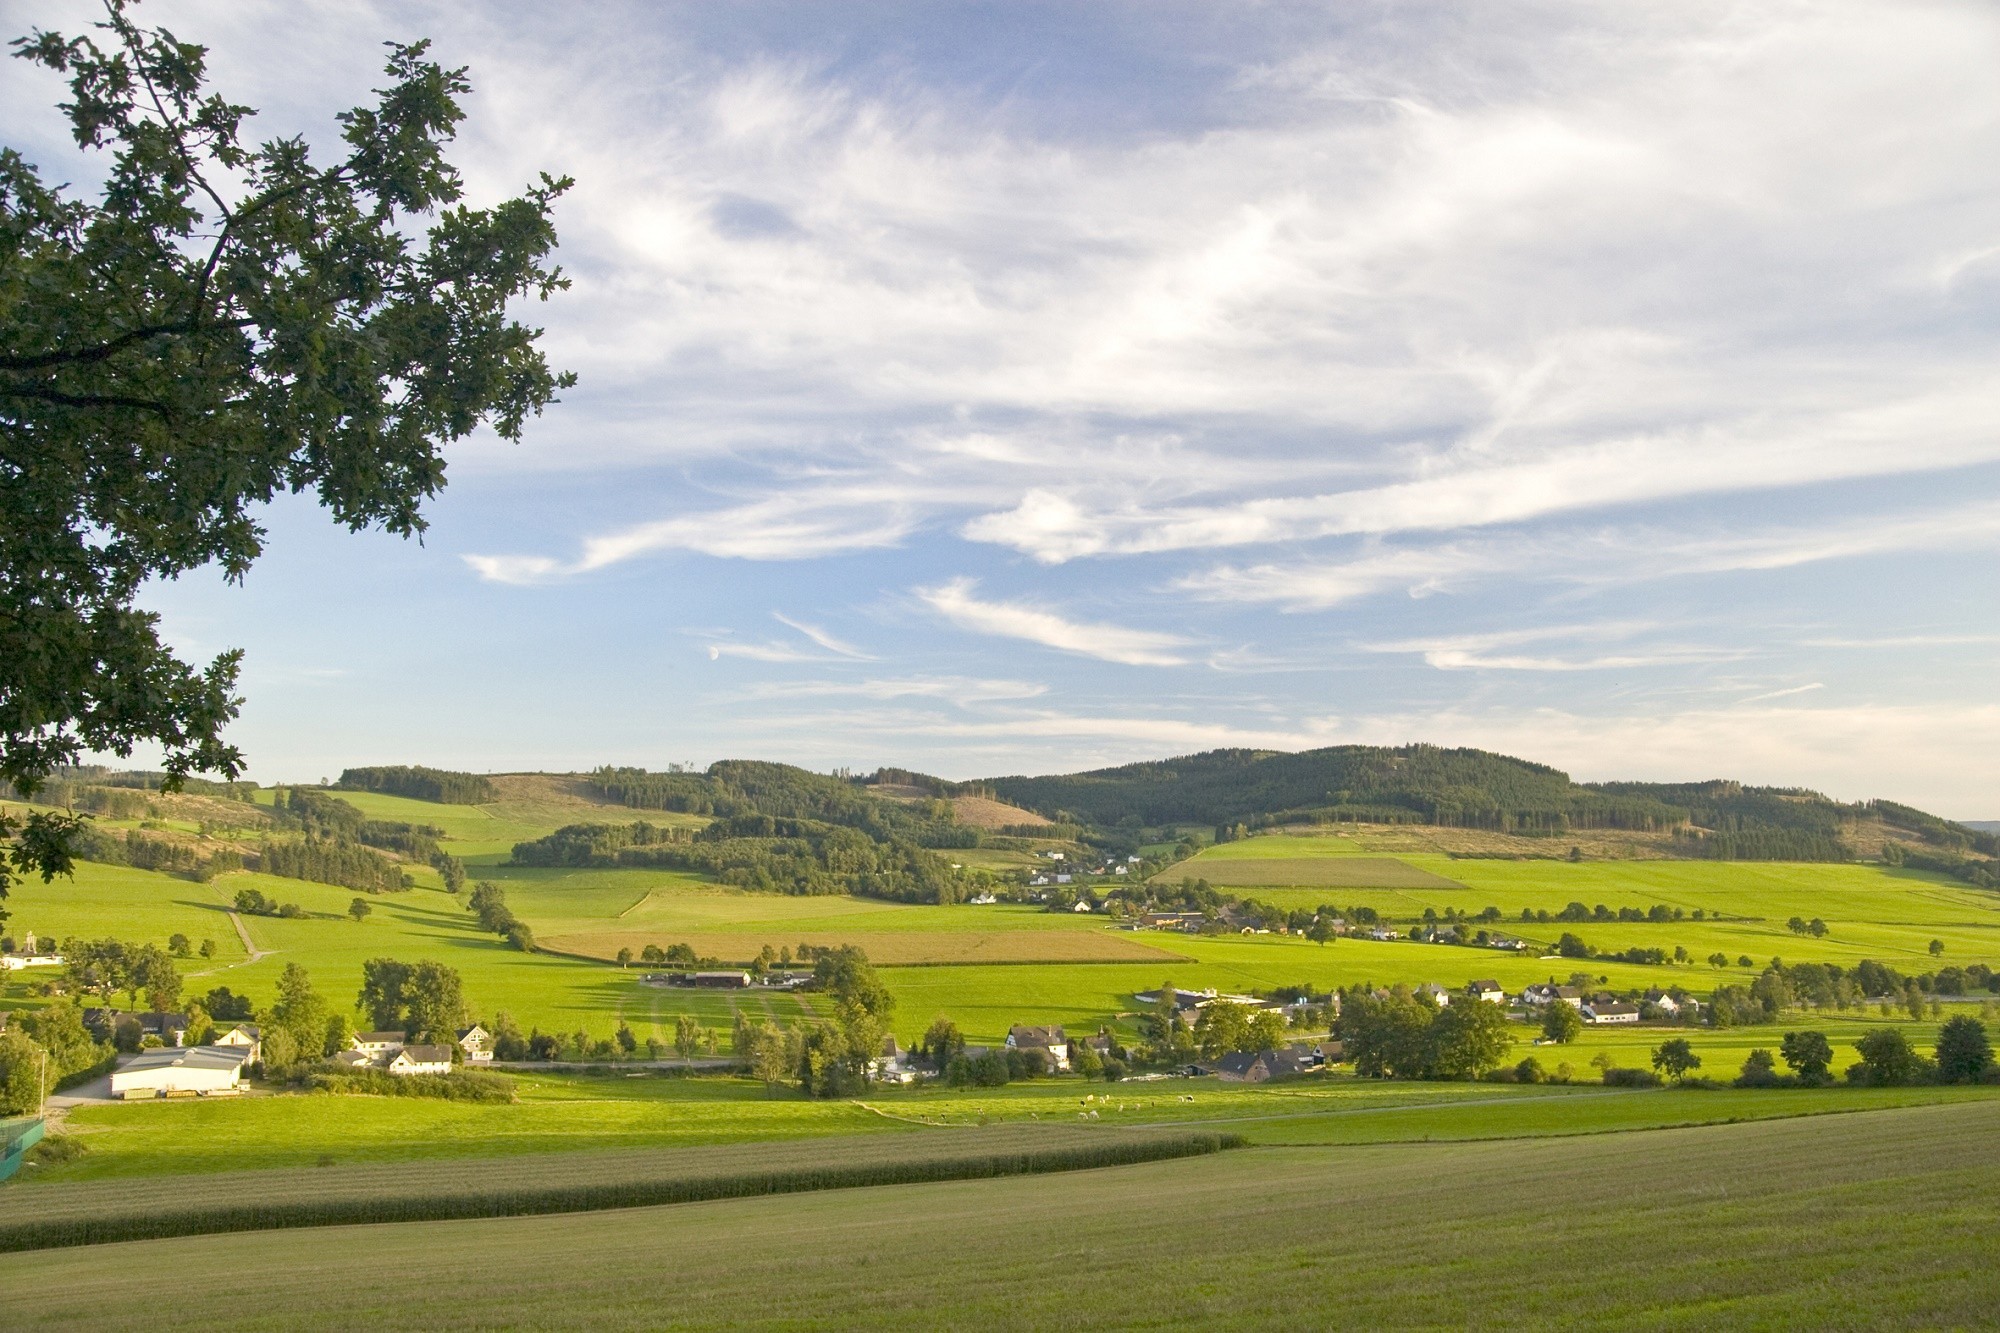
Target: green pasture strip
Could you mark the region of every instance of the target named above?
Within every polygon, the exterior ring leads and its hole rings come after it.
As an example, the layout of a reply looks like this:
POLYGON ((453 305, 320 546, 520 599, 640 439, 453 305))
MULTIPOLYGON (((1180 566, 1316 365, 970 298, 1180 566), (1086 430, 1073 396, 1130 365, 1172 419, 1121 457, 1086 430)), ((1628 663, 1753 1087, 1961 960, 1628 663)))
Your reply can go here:
POLYGON ((1820 1089, 1627 1090, 1592 1088, 1559 1098, 1467 1098, 1423 1104, 1343 1110, 1218 1124, 1256 1144, 1295 1146, 1542 1138, 1826 1115, 1973 1101, 2000 1103, 2000 1089, 1935 1087, 1870 1089, 1837 1087, 1820 1089))
POLYGON ((8 1194, 10 1217, 0 1221, 0 1253, 228 1232, 589 1211, 832 1189, 1047 1173, 1121 1165, 1217 1152, 1234 1141, 1212 1133, 1111 1131, 1016 1127, 985 1132, 942 1132, 911 1138, 642 1152, 555 1155, 507 1162, 504 1167, 464 1163, 238 1173, 66 1186, 27 1186, 8 1194))
POLYGON ((1292 886, 1300 887, 1464 890, 1466 886, 1459 881, 1400 859, 1376 856, 1337 855, 1283 858, 1266 856, 1237 858, 1226 855, 1226 847, 1222 854, 1206 855, 1168 867, 1154 878, 1170 885, 1187 878, 1206 879, 1213 885, 1224 887, 1292 886))
POLYGON ((2000 1104, 1988 1102, 1560 1140, 1248 1150, 1092 1172, 717 1201, 690 1207, 207 1237, 0 1257, 11 1322, 20 1328, 398 1326, 431 1329, 886 1328, 1629 1328, 1986 1328, 2000 1302, 1989 1210, 2000 1185, 2000 1104), (255 1292, 227 1306, 161 1298, 162 1274, 255 1272, 255 1292), (456 1281, 356 1281, 356 1273, 404 1273, 415 1254, 428 1274, 477 1274, 476 1287, 456 1281))
POLYGON ((417 1098, 299 1094, 85 1106, 71 1111, 61 1131, 85 1147, 84 1155, 58 1166, 28 1169, 37 1179, 82 1181, 117 1177, 309 1166, 327 1157, 340 1165, 418 1163, 479 1156, 512 1158, 583 1149, 688 1146, 876 1133, 908 1128, 845 1102, 810 1102, 789 1089, 769 1095, 761 1083, 736 1077, 612 1076, 533 1074, 516 1077, 520 1100, 512 1104, 467 1103, 417 1098))

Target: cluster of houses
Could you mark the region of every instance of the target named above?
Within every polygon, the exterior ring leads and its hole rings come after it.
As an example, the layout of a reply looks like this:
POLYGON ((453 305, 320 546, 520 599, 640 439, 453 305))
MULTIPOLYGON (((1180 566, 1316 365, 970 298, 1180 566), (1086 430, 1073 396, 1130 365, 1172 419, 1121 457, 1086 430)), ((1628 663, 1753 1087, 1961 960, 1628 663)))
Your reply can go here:
MULTIPOLYGON (((1142 858, 1133 854, 1120 860, 1114 857, 1098 862, 1070 861, 1066 853, 1058 851, 1047 851, 1040 854, 1054 863, 1050 869, 1032 874, 1028 879, 1029 887, 1043 887, 1072 884, 1080 876, 1100 878, 1110 877, 1115 879, 1133 874, 1141 864, 1142 858)), ((1078 910, 1089 911, 1088 904, 1078 906, 1078 910)))
MULTIPOLYGON (((123 1063, 111 1076, 111 1094, 120 1099, 138 1099, 191 1095, 202 1096, 231 1095, 242 1090, 245 1068, 256 1064, 261 1056, 261 1029, 256 1023, 236 1023, 218 1031, 206 1044, 185 1045, 188 1022, 184 1014, 154 1013, 124 1015, 101 1009, 85 1010, 86 1027, 106 1035, 114 1023, 128 1019, 136 1021, 144 1035, 159 1040, 123 1063)), ((377 1069, 398 1076, 450 1073, 456 1061, 453 1046, 410 1043, 405 1032, 354 1033, 349 1048, 336 1054, 329 1063, 343 1070, 377 1069)), ((492 1061, 491 1033, 476 1023, 456 1033, 457 1058, 470 1065, 492 1061)))
MULTIPOLYGON (((376 1069, 400 1076, 450 1073, 455 1062, 453 1046, 409 1043, 406 1033, 398 1031, 377 1031, 353 1034, 349 1048, 336 1054, 331 1060, 336 1068, 348 1070, 376 1069)), ((457 1056, 468 1064, 482 1064, 492 1061, 491 1033, 476 1023, 456 1033, 457 1056)))
POLYGON ((811 982, 814 974, 808 970, 769 970, 760 977, 745 969, 722 969, 646 974, 640 978, 641 984, 709 989, 742 989, 761 987, 766 989, 795 990, 811 982))
MULTIPOLYGON (((1224 1081, 1259 1083, 1275 1078, 1299 1074, 1323 1067, 1328 1057, 1338 1058, 1337 1042, 1293 1045, 1281 1051, 1271 1050, 1226 1055, 1217 1061, 1186 1065, 1180 1072, 1190 1076, 1214 1075, 1224 1081)), ((1067 1073, 1073 1068, 1073 1044, 1062 1025, 1013 1025, 1001 1050, 1040 1056, 1043 1067, 1051 1073, 1067 1073)), ((870 1064, 870 1077, 879 1082, 909 1084, 941 1071, 924 1068, 913 1053, 901 1047, 893 1036, 885 1038, 882 1054, 870 1064)), ((1102 1057, 1110 1057, 1117 1042, 1110 1030, 1102 1029, 1078 1043, 1102 1057)), ((964 1057, 976 1061, 986 1056, 992 1048, 967 1046, 964 1057)), ((1175 992, 1176 996, 1204 997, 1202 992, 1175 992)), ((1205 994, 1206 1003, 1219 998, 1211 991, 1205 994)))

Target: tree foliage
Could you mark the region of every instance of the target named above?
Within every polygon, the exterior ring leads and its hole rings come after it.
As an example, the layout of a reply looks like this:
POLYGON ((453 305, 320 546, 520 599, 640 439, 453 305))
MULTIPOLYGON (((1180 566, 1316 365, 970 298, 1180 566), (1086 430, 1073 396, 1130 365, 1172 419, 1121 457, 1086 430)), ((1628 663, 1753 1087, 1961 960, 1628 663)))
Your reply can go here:
MULTIPOLYGON (((87 749, 127 755, 141 741, 161 746, 170 784, 195 771, 236 775, 242 758, 221 734, 238 709, 236 651, 197 667, 177 659, 134 598, 145 584, 215 563, 229 580, 241 580, 264 544, 254 507, 282 493, 311 492, 347 528, 422 532, 421 506, 445 485, 443 447, 485 425, 510 440, 574 378, 552 372, 536 345, 540 332, 509 317, 509 302, 562 288, 550 212, 570 182, 545 175, 519 197, 473 209, 445 152, 463 117, 466 74, 428 60, 425 42, 391 46, 379 101, 341 114, 338 160, 319 161, 303 136, 245 139, 250 109, 208 89, 205 48, 133 22, 129 0, 109 0, 95 36, 34 31, 14 54, 69 81, 62 109, 78 147, 109 156, 103 188, 88 199, 51 185, 14 148, 0 150, 0 665, 0 777, 27 790, 87 749)), ((0 826, 9 846, 0 878, 69 873, 74 820, 41 812, 0 826)))

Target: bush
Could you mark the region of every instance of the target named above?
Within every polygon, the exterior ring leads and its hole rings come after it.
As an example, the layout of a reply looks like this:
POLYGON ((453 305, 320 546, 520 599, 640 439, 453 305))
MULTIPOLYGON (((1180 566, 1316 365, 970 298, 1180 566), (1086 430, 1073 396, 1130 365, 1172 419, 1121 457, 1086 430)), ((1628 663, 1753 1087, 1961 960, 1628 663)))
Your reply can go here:
POLYGON ((1602 1081, 1606 1086, 1640 1088, 1654 1088, 1662 1086, 1662 1081, 1659 1075, 1650 1070, 1644 1069, 1611 1067, 1603 1070, 1602 1081))
POLYGON ((468 1102, 507 1103, 515 1100, 514 1080, 504 1075, 469 1071, 458 1071, 442 1075, 395 1075, 379 1069, 347 1071, 319 1071, 306 1076, 306 1085, 311 1091, 331 1094, 418 1097, 468 1102))

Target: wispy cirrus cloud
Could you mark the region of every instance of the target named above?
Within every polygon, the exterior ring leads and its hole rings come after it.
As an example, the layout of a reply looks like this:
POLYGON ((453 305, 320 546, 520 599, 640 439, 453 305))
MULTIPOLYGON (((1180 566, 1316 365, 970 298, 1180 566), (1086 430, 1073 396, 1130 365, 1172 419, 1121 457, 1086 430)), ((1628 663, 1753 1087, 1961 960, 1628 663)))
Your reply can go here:
POLYGON ((1179 635, 1107 624, 1075 621, 1029 603, 985 600, 975 595, 976 579, 960 578, 935 587, 915 590, 918 599, 953 624, 976 633, 1023 640, 1067 652, 1125 665, 1178 666, 1189 662, 1185 651, 1193 642, 1179 635))
POLYGON ((1513 533, 1423 545, 1377 545, 1345 559, 1215 567, 1182 577, 1177 586, 1202 597, 1276 604, 1290 610, 1321 609, 1392 591, 1419 597, 1492 579, 1530 577, 1546 582, 1614 585, 1685 575, 1785 569, 1825 561, 1912 551, 1978 550, 2000 545, 2000 502, 1982 500, 1937 510, 1829 521, 1809 526, 1773 526, 1760 531, 1692 535, 1644 524, 1583 530, 1513 533))
POLYGON ((1440 670, 1494 670, 1561 673, 1671 666, 1740 660, 1752 654, 1743 648, 1680 643, 1650 644, 1643 641, 1660 628, 1646 623, 1608 622, 1594 624, 1546 626, 1480 634, 1471 634, 1368 644, 1369 652, 1420 655, 1426 664, 1440 670), (1627 645, 1620 651, 1595 650, 1565 655, 1514 651, 1527 645, 1562 642, 1602 644, 1608 641, 1627 645))

